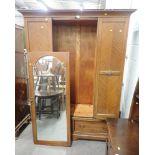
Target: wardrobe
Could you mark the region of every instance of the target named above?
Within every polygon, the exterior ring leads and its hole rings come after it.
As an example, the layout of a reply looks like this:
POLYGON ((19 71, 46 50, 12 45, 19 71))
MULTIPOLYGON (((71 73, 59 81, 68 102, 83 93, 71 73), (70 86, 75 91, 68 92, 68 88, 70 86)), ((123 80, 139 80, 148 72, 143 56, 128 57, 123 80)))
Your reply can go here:
POLYGON ((118 118, 120 114, 120 101, 124 64, 128 31, 129 20, 130 16, 135 10, 131 9, 123 10, 111 10, 86 10, 82 11, 76 10, 50 10, 46 11, 32 10, 18 10, 23 14, 25 23, 24 28, 25 26, 26 47, 28 52, 32 52, 37 54, 37 52, 69 52, 70 74, 70 89, 71 111, 71 116, 72 136, 73 140, 81 139, 108 140, 108 132, 106 120, 108 118, 118 118))

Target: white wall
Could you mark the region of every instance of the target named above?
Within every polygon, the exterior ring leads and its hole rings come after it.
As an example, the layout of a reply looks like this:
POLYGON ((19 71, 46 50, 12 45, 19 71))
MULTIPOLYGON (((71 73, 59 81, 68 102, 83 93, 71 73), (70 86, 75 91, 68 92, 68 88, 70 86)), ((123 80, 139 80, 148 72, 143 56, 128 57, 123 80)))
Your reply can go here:
POLYGON ((130 9, 131 8, 131 4, 132 0, 106 0, 106 9, 130 9))
POLYGON ((131 15, 131 19, 130 20, 128 37, 127 46, 126 56, 125 63, 123 80, 124 86, 122 87, 121 104, 120 110, 121 112, 121 117, 124 118, 128 118, 129 116, 130 108, 134 91, 139 75, 139 70, 138 72, 139 66, 139 32, 138 15, 139 11, 137 11, 131 15))
POLYGON ((139 0, 106 0, 106 7, 104 8, 109 9, 132 9, 130 8, 134 9, 137 9, 139 2, 139 0))

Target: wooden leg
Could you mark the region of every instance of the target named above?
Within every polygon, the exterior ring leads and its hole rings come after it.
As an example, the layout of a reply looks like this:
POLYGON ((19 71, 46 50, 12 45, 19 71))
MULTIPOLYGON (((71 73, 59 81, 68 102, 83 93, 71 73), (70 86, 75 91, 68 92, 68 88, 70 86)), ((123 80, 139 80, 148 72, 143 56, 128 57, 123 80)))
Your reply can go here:
POLYGON ((42 99, 40 99, 38 103, 39 115, 39 120, 41 120, 41 116, 42 108, 42 99))
POLYGON ((57 112, 57 118, 59 118, 60 114, 60 100, 58 95, 57 100, 58 107, 57 112))
POLYGON ((107 138, 106 143, 106 154, 108 155, 108 145, 109 143, 107 138))
POLYGON ((53 114, 53 106, 52 97, 51 100, 51 114, 53 114))
POLYGON ((72 136, 72 140, 74 141, 78 140, 78 137, 76 136, 72 136))

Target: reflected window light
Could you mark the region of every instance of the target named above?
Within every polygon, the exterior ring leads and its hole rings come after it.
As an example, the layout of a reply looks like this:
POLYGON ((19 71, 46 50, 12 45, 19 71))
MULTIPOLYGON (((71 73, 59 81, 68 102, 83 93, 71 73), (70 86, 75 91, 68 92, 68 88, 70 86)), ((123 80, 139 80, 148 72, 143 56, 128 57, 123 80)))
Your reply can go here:
POLYGON ((75 16, 76 19, 80 19, 80 16, 78 15, 75 16))
POLYGON ((83 11, 84 7, 82 3, 80 6, 80 11, 83 11))

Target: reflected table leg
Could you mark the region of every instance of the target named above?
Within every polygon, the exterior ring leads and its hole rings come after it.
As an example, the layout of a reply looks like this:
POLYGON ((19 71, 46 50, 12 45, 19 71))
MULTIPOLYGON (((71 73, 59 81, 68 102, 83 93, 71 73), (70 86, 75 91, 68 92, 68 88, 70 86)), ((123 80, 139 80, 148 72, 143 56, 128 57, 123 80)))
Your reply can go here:
POLYGON ((41 120, 42 107, 42 105, 43 99, 39 98, 38 99, 38 108, 39 116, 39 120, 41 120))

